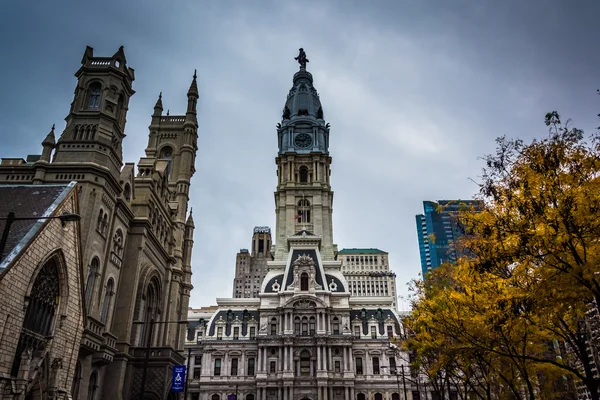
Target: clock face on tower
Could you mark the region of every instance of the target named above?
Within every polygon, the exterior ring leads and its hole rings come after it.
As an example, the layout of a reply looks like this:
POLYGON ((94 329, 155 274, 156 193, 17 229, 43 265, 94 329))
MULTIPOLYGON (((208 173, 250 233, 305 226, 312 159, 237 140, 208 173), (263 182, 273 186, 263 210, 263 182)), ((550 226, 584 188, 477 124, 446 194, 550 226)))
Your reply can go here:
POLYGON ((305 133, 299 133, 295 138, 295 145, 300 148, 305 148, 309 147, 312 143, 312 139, 311 136, 305 133))

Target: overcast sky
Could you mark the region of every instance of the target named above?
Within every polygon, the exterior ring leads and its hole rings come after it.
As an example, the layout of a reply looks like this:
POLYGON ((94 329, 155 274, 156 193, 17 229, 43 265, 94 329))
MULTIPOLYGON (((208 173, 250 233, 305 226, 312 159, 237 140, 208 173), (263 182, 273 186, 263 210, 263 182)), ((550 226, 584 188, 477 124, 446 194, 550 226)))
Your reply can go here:
POLYGON ((477 180, 482 164, 479 157, 494 150, 494 138, 503 135, 528 139, 545 136, 544 113, 555 109, 589 133, 598 123, 600 76, 600 29, 598 23, 599 1, 518 0, 308 1, 114 1, 86 2, 6 0, 0 15, 0 135, 0 157, 15 157, 41 153, 41 142, 54 122, 61 133, 76 83, 74 76, 86 45, 93 46, 96 56, 110 56, 123 44, 129 65, 136 70, 135 94, 130 103, 124 148, 124 161, 139 161, 146 145, 151 112, 161 90, 165 109, 173 115, 185 113, 186 95, 194 69, 198 69, 199 99, 199 147, 191 192, 196 227, 193 260, 192 307, 215 304, 215 297, 231 297, 236 252, 249 246, 254 225, 270 225, 274 231, 274 192, 276 184, 276 128, 297 64, 294 60, 299 47, 305 48, 327 122, 331 123, 332 184, 334 191, 334 241, 341 247, 377 247, 390 253, 390 266, 397 274, 399 294, 406 295, 406 282, 419 275, 420 265, 414 215, 422 212, 422 200, 471 198, 478 188, 468 178, 477 180))

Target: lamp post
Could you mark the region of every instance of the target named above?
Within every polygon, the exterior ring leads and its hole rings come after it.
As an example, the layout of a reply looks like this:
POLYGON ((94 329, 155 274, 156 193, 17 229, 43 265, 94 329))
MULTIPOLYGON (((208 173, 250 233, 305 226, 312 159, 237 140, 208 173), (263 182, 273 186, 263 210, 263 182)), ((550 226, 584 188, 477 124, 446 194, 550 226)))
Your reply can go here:
POLYGON ((10 211, 6 217, 0 217, 0 220, 6 221, 0 241, 0 261, 4 260, 4 253, 9 233, 11 226, 14 221, 27 220, 39 220, 56 219, 60 219, 63 225, 67 222, 74 221, 78 221, 82 218, 79 214, 71 213, 65 213, 61 215, 57 216, 44 216, 22 217, 16 217, 14 212, 10 211))
MULTIPOLYGON (((152 348, 152 342, 153 330, 154 324, 187 324, 187 321, 156 321, 155 322, 153 318, 149 321, 134 321, 133 324, 144 324, 149 323, 148 334, 146 340, 145 352, 142 375, 142 379, 140 387, 140 400, 144 400, 144 397, 146 393, 146 389, 147 371, 149 360, 150 352, 152 348)), ((186 384, 184 389, 187 393, 187 375, 190 372, 186 370, 186 384)))

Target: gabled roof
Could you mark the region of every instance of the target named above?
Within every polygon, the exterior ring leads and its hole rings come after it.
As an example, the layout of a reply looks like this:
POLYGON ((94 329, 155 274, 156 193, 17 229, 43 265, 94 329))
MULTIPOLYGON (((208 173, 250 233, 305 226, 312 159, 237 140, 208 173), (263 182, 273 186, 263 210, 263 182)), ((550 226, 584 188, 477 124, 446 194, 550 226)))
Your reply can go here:
POLYGON ((343 255, 348 254, 388 254, 388 253, 379 249, 373 248, 350 248, 346 249, 342 249, 337 253, 343 255))
MULTIPOLYGON (((14 212, 16 218, 43 216, 50 216, 74 186, 75 182, 69 184, 49 185, 0 185, 0 218, 6 218, 10 212, 14 212)), ((5 268, 13 257, 8 257, 14 250, 19 251, 35 234, 41 227, 44 220, 31 219, 33 220, 17 220, 12 223, 8 233, 8 237, 4 252, 4 258, 0 263, 0 271, 5 268)), ((0 234, 4 231, 6 224, 6 220, 0 220, 0 234)))

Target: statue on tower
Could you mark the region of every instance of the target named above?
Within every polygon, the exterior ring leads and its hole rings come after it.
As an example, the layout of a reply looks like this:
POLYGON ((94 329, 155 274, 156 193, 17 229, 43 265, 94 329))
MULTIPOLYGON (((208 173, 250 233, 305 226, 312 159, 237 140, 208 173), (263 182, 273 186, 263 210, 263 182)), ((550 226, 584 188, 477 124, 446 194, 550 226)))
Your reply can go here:
POLYGON ((301 70, 302 69, 306 69, 306 63, 310 62, 309 61, 306 56, 306 54, 303 49, 304 48, 300 48, 299 50, 299 54, 296 58, 295 56, 295 60, 297 60, 300 65, 301 70))

